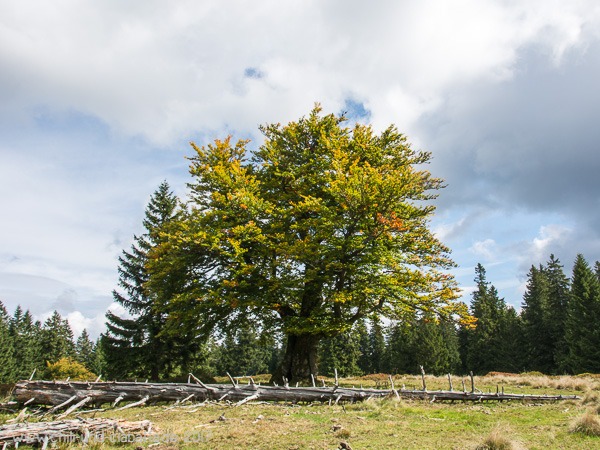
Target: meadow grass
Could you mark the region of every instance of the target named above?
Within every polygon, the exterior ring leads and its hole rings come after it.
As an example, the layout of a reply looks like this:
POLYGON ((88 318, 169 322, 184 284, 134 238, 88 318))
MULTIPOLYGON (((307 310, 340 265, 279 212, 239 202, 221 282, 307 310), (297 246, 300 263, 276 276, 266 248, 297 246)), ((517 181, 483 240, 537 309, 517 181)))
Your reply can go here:
MULTIPOLYGON (((580 395, 587 400, 536 404, 519 402, 501 403, 441 403, 418 400, 383 399, 343 405, 313 404, 276 404, 250 403, 238 407, 225 403, 211 403, 181 407, 161 405, 98 413, 96 417, 120 418, 133 421, 148 419, 154 423, 156 434, 137 442, 113 442, 109 440, 85 447, 94 450, 150 448, 157 450, 226 449, 337 449, 343 440, 354 449, 486 449, 502 448, 553 449, 600 448, 600 438, 590 431, 598 423, 599 381, 596 377, 545 377, 537 375, 496 375, 492 377, 475 377, 477 389, 494 391, 500 383, 506 392, 580 395)), ((385 383, 383 375, 340 380, 343 385, 373 387, 385 383)), ((421 387, 421 378, 413 376, 394 378, 395 387, 421 387)), ((428 389, 448 389, 446 377, 426 377, 428 389)), ((462 389, 462 384, 453 377, 454 389, 462 389)), ((79 447, 62 445, 55 448, 71 449, 79 447)), ((2 415, 3 422, 14 415, 2 415)))

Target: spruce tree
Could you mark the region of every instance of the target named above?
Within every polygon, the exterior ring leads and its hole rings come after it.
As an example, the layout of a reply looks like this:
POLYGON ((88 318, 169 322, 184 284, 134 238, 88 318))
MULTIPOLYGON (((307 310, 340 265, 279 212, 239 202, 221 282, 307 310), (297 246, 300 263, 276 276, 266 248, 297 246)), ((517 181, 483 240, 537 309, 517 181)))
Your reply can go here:
POLYGON ((380 373, 383 371, 384 363, 384 356, 386 344, 382 326, 380 321, 378 318, 374 318, 371 322, 371 326, 369 332, 369 353, 370 367, 369 373, 380 373))
POLYGON ((357 362, 359 369, 362 374, 366 374, 370 373, 371 363, 369 353, 370 344, 369 333, 365 318, 356 322, 353 328, 357 341, 360 354, 357 362))
POLYGON ((499 339, 498 344, 501 349, 501 364, 498 370, 510 372, 523 372, 526 358, 524 353, 525 341, 522 318, 513 307, 505 304, 504 310, 502 315, 499 339))
POLYGON ((319 366, 320 374, 328 376, 334 376, 336 369, 339 376, 344 377, 348 377, 363 374, 358 363, 361 355, 360 348, 359 336, 356 330, 352 329, 341 334, 323 339, 320 344, 319 353, 319 366))
POLYGON ((9 328, 9 321, 8 314, 2 302, 0 302, 0 362, 1 360, 0 369, 0 383, 10 383, 16 381, 16 373, 17 365, 14 356, 14 350, 12 337, 9 328))
POLYGON ((416 373, 418 365, 417 358, 415 351, 416 345, 416 337, 415 322, 406 320, 392 323, 387 330, 387 342, 385 356, 385 368, 388 373, 399 374, 416 373))
POLYGON ((62 318, 58 312, 54 311, 52 315, 44 322, 41 332, 42 339, 41 346, 42 354, 46 363, 54 363, 63 358, 73 358, 75 355, 75 345, 73 341, 73 334, 70 326, 67 320, 62 318))
POLYGON ((529 272, 527 285, 523 300, 521 316, 523 320, 526 346, 525 350, 527 370, 539 371, 548 374, 554 370, 554 340, 549 327, 550 317, 549 310, 550 306, 548 278, 546 272, 542 267, 538 268, 532 266, 529 272))
POLYGON ((248 324, 233 332, 227 333, 222 343, 218 349, 217 372, 221 375, 228 373, 235 376, 249 376, 263 373, 267 373, 273 356, 273 347, 275 344, 274 340, 269 339, 265 336, 261 336, 254 331, 248 324))
POLYGON ((134 242, 129 252, 124 250, 119 259, 119 290, 113 291, 114 300, 125 308, 131 317, 121 317, 109 311, 106 315, 107 319, 107 331, 102 340, 102 348, 110 377, 121 378, 148 377, 154 381, 170 376, 176 359, 182 352, 177 338, 170 338, 165 331, 166 314, 158 312, 155 295, 147 290, 145 285, 149 278, 146 268, 149 253, 161 240, 160 233, 168 223, 176 218, 180 209, 178 200, 166 181, 161 183, 152 196, 146 208, 143 224, 145 231, 141 236, 134 236, 134 242))
POLYGON ((580 253, 575 261, 571 283, 571 295, 567 312, 567 317, 565 325, 565 336, 568 347, 567 366, 570 371, 575 374, 587 372, 600 373, 600 329, 598 325, 600 321, 600 283, 596 275, 580 253))
POLYGON ((495 299, 490 299, 490 288, 489 283, 486 278, 486 271, 482 265, 478 264, 475 269, 476 277, 475 276, 476 290, 472 293, 471 313, 477 320, 475 329, 469 330, 466 334, 466 358, 465 358, 467 370, 471 370, 478 373, 484 373, 497 365, 497 358, 492 354, 496 352, 492 348, 494 336, 497 332, 498 320, 495 299))
POLYGON ((552 372, 557 373, 563 373, 567 370, 566 363, 568 355, 568 350, 565 338, 565 325, 570 295, 570 283, 568 278, 565 274, 561 262, 551 254, 544 271, 546 276, 548 293, 548 306, 546 318, 546 326, 549 340, 552 344, 553 366, 552 372))
POLYGON ((477 289, 472 295, 471 313, 477 320, 475 329, 468 329, 463 332, 463 348, 466 353, 464 357, 466 369, 481 374, 491 371, 513 371, 519 369, 519 350, 520 340, 515 338, 515 333, 520 334, 521 323, 519 318, 512 308, 507 307, 505 301, 499 297, 497 289, 487 281, 485 268, 479 263, 476 267, 476 279, 477 289))
POLYGON ((100 335, 97 339, 94 344, 94 348, 92 356, 92 361, 90 371, 100 376, 104 376, 107 372, 107 366, 105 358, 104 351, 105 346, 103 343, 104 335, 100 335))
POLYGON ((460 359, 458 348, 458 337, 455 329, 453 325, 446 321, 437 321, 435 318, 426 316, 419 319, 414 322, 414 335, 413 339, 414 367, 410 372, 414 373, 418 370, 418 366, 423 366, 427 373, 435 375, 442 375, 448 373, 456 373, 459 367, 460 359))
POLYGON ((13 340, 15 361, 17 361, 16 376, 19 379, 28 379, 35 371, 41 375, 45 368, 45 364, 44 355, 42 351, 42 342, 43 338, 40 322, 35 322, 29 310, 24 312, 20 306, 18 306, 10 319, 10 332, 13 340))
POLYGON ((78 338, 75 345, 76 360, 85 366, 89 371, 94 372, 93 368, 95 365, 95 344, 92 342, 86 329, 84 329, 78 338))

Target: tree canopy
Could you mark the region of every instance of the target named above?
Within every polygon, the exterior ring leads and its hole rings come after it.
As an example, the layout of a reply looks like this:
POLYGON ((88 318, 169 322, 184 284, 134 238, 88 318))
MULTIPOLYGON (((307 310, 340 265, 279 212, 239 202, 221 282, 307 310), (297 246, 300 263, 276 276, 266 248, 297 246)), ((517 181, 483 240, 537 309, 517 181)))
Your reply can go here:
POLYGON ((253 319, 264 328, 276 328, 285 334, 287 345, 280 375, 292 380, 316 375, 316 351, 320 339, 347 331, 360 319, 377 315, 399 320, 420 311, 446 317, 453 316, 468 317, 465 305, 457 301, 456 281, 445 271, 454 265, 447 249, 428 228, 435 207, 430 203, 444 183, 423 168, 430 159, 430 153, 413 150, 406 139, 393 125, 378 134, 368 125, 344 126, 345 116, 323 115, 318 104, 308 116, 286 125, 274 124, 259 127, 266 140, 257 150, 251 150, 248 141, 217 140, 207 146, 192 145, 190 199, 180 219, 171 221, 163 232, 162 242, 150 251, 148 288, 162 301, 161 309, 173 313, 179 327, 185 326, 199 334, 253 319))

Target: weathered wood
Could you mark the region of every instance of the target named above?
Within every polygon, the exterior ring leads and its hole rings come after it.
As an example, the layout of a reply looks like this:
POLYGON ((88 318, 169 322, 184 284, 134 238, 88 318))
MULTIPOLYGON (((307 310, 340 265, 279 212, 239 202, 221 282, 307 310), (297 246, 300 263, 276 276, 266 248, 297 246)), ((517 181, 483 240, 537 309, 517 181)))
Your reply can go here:
POLYGON ((152 425, 150 421, 129 422, 120 420, 102 419, 76 419, 74 420, 13 424, 0 426, 0 444, 5 448, 12 444, 15 448, 20 444, 35 445, 41 445, 43 450, 51 443, 72 443, 76 441, 89 442, 91 436, 103 439, 116 432, 132 435, 150 435, 152 425))
POLYGON ((172 402, 181 401, 193 395, 196 401, 221 401, 226 400, 238 403, 250 397, 264 401, 305 402, 357 402, 372 398, 381 398, 397 395, 402 398, 426 399, 430 400, 435 397, 435 401, 453 400, 474 401, 498 401, 521 400, 537 402, 571 399, 578 399, 578 396, 549 396, 495 393, 485 393, 446 391, 437 391, 382 389, 359 389, 338 387, 304 387, 245 385, 203 385, 187 383, 144 383, 122 382, 100 382, 96 383, 80 382, 40 381, 22 381, 16 384, 13 395, 20 405, 28 401, 33 405, 56 406, 66 402, 74 396, 76 401, 83 404, 83 400, 95 405, 110 404, 121 398, 121 402, 172 402))
POLYGON ((18 409, 19 405, 18 402, 14 401, 8 401, 10 402, 0 403, 0 410, 13 411, 17 409, 18 409))

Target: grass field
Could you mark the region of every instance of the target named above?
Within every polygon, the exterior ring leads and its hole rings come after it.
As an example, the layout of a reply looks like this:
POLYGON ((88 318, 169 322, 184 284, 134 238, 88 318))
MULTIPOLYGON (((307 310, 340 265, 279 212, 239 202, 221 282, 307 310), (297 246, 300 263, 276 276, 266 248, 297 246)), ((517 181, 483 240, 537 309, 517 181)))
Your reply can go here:
MULTIPOLYGON (((237 407, 224 403, 209 403, 177 407, 163 405, 97 413, 96 417, 122 418, 128 420, 151 420, 157 432, 136 442, 119 442, 127 439, 122 436, 106 437, 105 442, 88 445, 88 449, 122 449, 151 448, 159 450, 192 449, 337 449, 343 442, 353 449, 498 449, 502 448, 525 449, 584 449, 600 448, 600 421, 597 416, 600 405, 600 378, 591 375, 575 377, 551 377, 531 375, 498 375, 475 378, 477 389, 495 392, 497 386, 503 386, 506 392, 523 393, 581 395, 583 399, 544 404, 512 403, 436 403, 391 399, 333 406, 317 404, 247 404, 237 407)), ((360 378, 341 380, 341 384, 349 386, 383 386, 387 376, 375 375, 360 378)), ((421 378, 413 376, 397 377, 395 381, 397 389, 404 385, 408 388, 421 387, 421 378)), ((442 377, 426 377, 427 389, 448 389, 447 379, 442 377)), ((453 377, 454 389, 462 389, 460 378, 453 377)), ((77 445, 58 445, 54 448, 77 448, 77 445)), ((2 422, 8 419, 13 416, 2 415, 2 422)))

